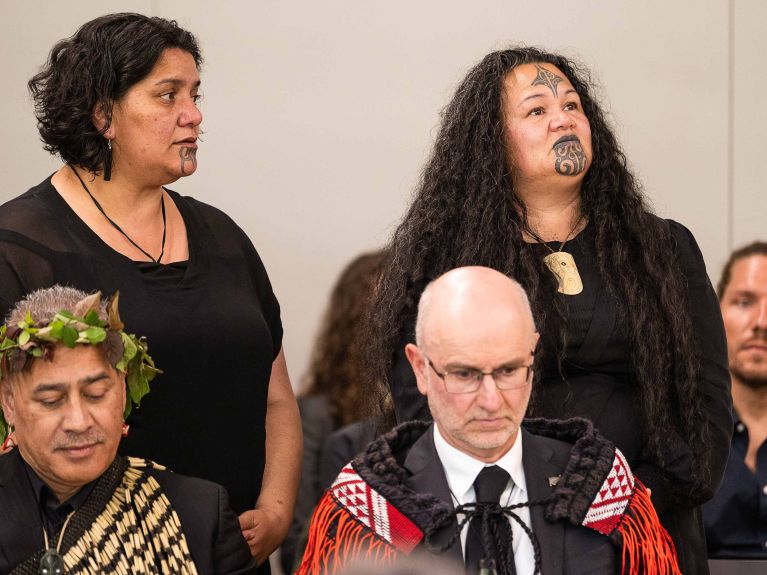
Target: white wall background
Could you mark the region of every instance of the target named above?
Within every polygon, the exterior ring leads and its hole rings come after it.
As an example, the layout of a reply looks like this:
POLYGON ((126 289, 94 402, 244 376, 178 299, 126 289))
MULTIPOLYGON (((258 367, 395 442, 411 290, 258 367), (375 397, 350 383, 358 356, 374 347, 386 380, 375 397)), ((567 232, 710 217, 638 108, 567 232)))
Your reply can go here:
POLYGON ((439 111, 464 73, 488 51, 521 41, 577 56, 592 69, 627 155, 659 214, 679 220, 692 229, 700 244, 714 280, 731 247, 767 235, 763 179, 765 138, 767 134, 767 82, 761 60, 767 48, 763 27, 767 19, 767 5, 760 0, 600 0, 487 0, 483 2, 391 0, 387 2, 280 0, 214 2, 169 0, 118 1, 76 0, 61 2, 0 0, 0 67, 3 83, 0 111, 0 202, 10 199, 42 180, 60 164, 41 150, 26 86, 56 40, 71 35, 82 22, 109 11, 134 11, 174 18, 197 35, 203 48, 204 135, 197 174, 171 187, 224 209, 245 229, 262 255, 283 308, 288 362, 295 385, 305 368, 312 339, 331 286, 340 268, 357 253, 383 245, 404 211, 435 134, 439 111))
POLYGON ((759 0, 733 0, 732 19, 732 63, 731 72, 732 106, 731 115, 732 145, 729 151, 732 158, 732 187, 729 229, 733 243, 736 247, 758 239, 767 240, 767 190, 764 175, 767 164, 764 153, 767 147, 764 136, 767 132, 767 107, 764 103, 767 96, 767 74, 762 60, 767 52, 767 37, 764 32, 767 21, 767 3, 759 0))

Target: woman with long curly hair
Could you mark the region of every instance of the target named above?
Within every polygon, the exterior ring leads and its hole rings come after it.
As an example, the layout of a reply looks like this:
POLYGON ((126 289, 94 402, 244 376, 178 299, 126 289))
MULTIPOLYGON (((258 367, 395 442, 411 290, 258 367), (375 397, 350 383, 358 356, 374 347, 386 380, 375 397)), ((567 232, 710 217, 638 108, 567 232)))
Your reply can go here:
POLYGON ((633 470, 652 491, 653 503, 674 539, 683 573, 707 573, 705 541, 701 527, 699 505, 713 494, 724 470, 731 431, 729 382, 724 335, 718 306, 697 243, 685 226, 653 216, 592 91, 590 77, 582 67, 560 55, 525 47, 492 52, 469 72, 444 111, 441 128, 412 205, 393 236, 374 308, 369 353, 374 378, 389 383, 399 421, 430 418, 425 398, 419 394, 402 349, 412 339, 418 296, 428 282, 454 267, 470 265, 489 266, 517 279, 526 289, 542 336, 530 415, 558 418, 587 417, 626 454, 633 470))

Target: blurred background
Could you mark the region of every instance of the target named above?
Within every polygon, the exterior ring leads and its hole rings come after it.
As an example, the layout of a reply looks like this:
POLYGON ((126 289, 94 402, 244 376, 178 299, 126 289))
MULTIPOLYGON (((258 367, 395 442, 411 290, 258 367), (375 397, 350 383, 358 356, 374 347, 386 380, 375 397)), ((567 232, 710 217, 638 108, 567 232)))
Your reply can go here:
POLYGON ((731 249, 766 235, 767 207, 764 180, 767 127, 767 79, 762 62, 767 46, 762 24, 767 21, 767 4, 761 0, 578 0, 487 0, 482 2, 390 0, 385 2, 254 0, 212 2, 169 0, 116 1, 76 0, 60 3, 0 0, 0 68, 3 80, 0 151, 0 203, 20 194, 55 171, 61 163, 41 149, 26 85, 57 40, 71 35, 83 22, 107 12, 133 11, 175 19, 199 37, 205 59, 202 75, 204 130, 196 174, 169 187, 223 209, 247 232, 263 258, 282 307, 287 359, 294 386, 305 369, 312 340, 332 285, 342 267, 358 253, 383 245, 405 211, 438 127, 439 112, 468 68, 492 50, 518 43, 537 45, 575 57, 590 68, 622 145, 658 214, 682 222, 693 231, 702 249, 713 282, 731 249))

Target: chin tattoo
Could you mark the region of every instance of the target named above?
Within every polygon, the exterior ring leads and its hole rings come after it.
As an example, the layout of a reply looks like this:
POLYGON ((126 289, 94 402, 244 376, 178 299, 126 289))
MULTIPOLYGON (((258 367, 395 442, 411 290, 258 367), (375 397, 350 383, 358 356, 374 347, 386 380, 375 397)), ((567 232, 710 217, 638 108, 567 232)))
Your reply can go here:
POLYGON ((185 175, 190 173, 195 170, 197 165, 196 156, 196 149, 189 147, 182 147, 179 152, 180 160, 180 167, 181 173, 185 175), (191 167, 187 166, 187 164, 191 164, 191 167))
POLYGON ((555 169, 558 174, 569 176, 574 176, 583 172, 586 168, 587 160, 584 150, 580 142, 575 140, 572 140, 555 145, 554 149, 556 157, 555 164, 555 169))

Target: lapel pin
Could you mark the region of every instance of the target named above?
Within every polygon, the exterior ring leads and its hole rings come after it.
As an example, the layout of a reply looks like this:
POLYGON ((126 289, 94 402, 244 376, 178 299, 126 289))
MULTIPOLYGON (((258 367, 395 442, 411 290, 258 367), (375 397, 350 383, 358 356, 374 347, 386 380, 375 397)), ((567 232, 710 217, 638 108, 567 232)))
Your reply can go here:
POLYGON ((548 483, 550 487, 555 487, 558 483, 561 477, 561 475, 557 475, 548 478, 548 483))

